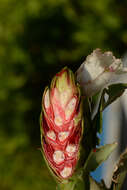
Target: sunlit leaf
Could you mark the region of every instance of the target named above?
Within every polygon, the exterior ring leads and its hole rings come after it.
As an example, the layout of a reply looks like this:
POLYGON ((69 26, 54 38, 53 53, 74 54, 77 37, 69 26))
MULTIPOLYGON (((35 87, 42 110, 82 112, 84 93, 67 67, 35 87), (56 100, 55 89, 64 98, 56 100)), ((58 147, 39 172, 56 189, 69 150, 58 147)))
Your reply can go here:
POLYGON ((87 173, 93 171, 103 162, 107 159, 116 147, 117 144, 115 143, 111 144, 108 144, 95 149, 96 150, 92 150, 84 166, 84 172, 87 173))

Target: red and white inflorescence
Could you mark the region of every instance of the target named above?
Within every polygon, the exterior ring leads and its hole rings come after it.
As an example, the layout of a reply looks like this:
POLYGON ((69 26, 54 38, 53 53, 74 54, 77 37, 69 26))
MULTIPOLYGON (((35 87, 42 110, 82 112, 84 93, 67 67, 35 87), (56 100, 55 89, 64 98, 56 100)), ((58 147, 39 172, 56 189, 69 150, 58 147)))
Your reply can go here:
POLYGON ((79 158, 79 147, 82 134, 82 106, 79 86, 75 82, 74 75, 71 70, 65 67, 62 71, 57 74, 52 80, 50 88, 46 87, 43 96, 42 100, 41 127, 41 133, 42 139, 41 137, 43 151, 45 159, 50 167, 57 176, 62 179, 66 179, 70 177, 73 173, 79 158))

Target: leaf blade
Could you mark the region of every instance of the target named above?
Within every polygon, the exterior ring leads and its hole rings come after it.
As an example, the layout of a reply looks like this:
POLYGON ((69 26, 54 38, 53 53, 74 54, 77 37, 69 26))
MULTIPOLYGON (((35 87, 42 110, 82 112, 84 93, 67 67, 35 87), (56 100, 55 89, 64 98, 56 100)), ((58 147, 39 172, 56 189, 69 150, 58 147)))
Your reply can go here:
POLYGON ((107 144, 103 146, 96 149, 96 153, 93 149, 91 152, 89 155, 89 156, 84 166, 84 172, 87 173, 93 171, 103 162, 107 159, 116 147, 117 143, 112 143, 114 144, 107 144))
POLYGON ((122 95, 127 88, 127 84, 124 84, 120 83, 118 84, 110 85, 106 91, 107 95, 109 96, 107 101, 104 103, 102 107, 103 107, 103 110, 109 105, 122 95))

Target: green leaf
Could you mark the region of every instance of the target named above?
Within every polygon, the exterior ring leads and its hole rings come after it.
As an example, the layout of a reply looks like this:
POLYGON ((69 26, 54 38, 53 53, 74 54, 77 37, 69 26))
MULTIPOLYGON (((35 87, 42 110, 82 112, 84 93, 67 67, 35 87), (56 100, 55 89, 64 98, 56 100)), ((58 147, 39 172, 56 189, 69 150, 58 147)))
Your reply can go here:
POLYGON ((124 152, 124 153, 121 154, 120 159, 117 165, 116 164, 115 170, 113 174, 113 179, 112 177, 113 182, 112 184, 113 190, 120 190, 122 186, 127 173, 127 148, 124 152))
POLYGON ((127 84, 123 84, 119 83, 121 84, 115 84, 108 87, 108 89, 106 89, 106 92, 108 96, 107 102, 106 100, 103 104, 103 110, 109 105, 122 95, 124 92, 126 88, 127 90, 127 84))
POLYGON ((117 144, 115 143, 111 144, 108 144, 103 146, 91 151, 91 153, 90 153, 86 162, 84 166, 84 173, 87 173, 95 170, 100 164, 106 160, 116 147, 117 144))
POLYGON ((74 190, 84 190, 85 188, 85 182, 82 177, 77 177, 75 185, 74 190))
POLYGON ((57 187, 57 190, 74 190, 75 185, 76 181, 77 180, 73 181, 68 181, 64 183, 59 183, 57 187))
POLYGON ((97 132, 100 133, 102 132, 102 105, 104 101, 105 88, 104 90, 92 97, 92 103, 90 104, 94 105, 91 107, 93 107, 92 116, 92 123, 94 134, 92 138, 96 140, 93 141, 95 142, 94 144, 95 146, 100 144, 100 140, 97 136, 97 132))
POLYGON ((102 90, 93 96, 92 97, 91 105, 92 109, 92 114, 91 112, 92 118, 93 120, 94 118, 99 110, 100 110, 102 101, 102 97, 103 98, 105 93, 105 89, 102 90))
POLYGON ((102 116, 101 103, 100 103, 98 111, 94 118, 92 122, 93 126, 97 128, 97 132, 101 133, 102 131, 102 116))
POLYGON ((91 177, 89 178, 90 182, 90 190, 106 190, 105 186, 104 188, 103 185, 104 184, 98 183, 91 177))

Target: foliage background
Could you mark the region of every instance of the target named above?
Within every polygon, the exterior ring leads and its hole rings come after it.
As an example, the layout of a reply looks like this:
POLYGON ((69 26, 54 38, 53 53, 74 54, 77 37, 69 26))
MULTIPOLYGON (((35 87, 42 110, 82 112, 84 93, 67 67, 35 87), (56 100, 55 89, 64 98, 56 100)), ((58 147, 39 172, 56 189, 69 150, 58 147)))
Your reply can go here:
POLYGON ((41 190, 42 188, 48 190, 55 189, 55 184, 50 175, 44 163, 43 159, 39 150, 40 145, 39 116, 41 108, 41 99, 44 88, 56 72, 66 65, 75 71, 83 61, 87 55, 91 53, 93 49, 100 48, 103 50, 112 50, 117 57, 121 57, 126 51, 127 45, 127 21, 126 17, 127 7, 127 0, 108 0, 104 1, 98 0, 87 0, 83 1, 67 0, 19 0, 0 0, 0 190, 41 190))

